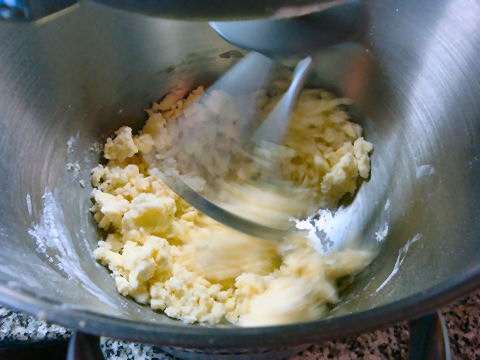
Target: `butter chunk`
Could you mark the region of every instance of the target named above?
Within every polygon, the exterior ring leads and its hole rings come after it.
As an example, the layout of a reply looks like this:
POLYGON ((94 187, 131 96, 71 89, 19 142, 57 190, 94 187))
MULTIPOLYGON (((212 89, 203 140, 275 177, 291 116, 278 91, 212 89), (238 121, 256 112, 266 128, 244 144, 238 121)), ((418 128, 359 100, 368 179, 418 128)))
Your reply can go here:
POLYGON ((134 138, 134 142, 138 149, 138 150, 144 154, 151 152, 154 146, 154 141, 151 135, 149 134, 142 134, 142 135, 135 137, 134 138))
POLYGON ((104 148, 104 155, 106 159, 111 160, 116 160, 122 162, 127 158, 132 156, 138 152, 138 149, 133 140, 132 135, 132 128, 124 126, 118 129, 115 133, 116 137, 114 139, 108 138, 104 148))
POLYGON ((132 230, 139 229, 144 232, 152 234, 162 234, 169 230, 176 210, 176 204, 174 199, 167 197, 156 197, 155 195, 148 193, 142 193, 132 200, 129 211, 124 214, 122 221, 122 230, 125 232, 132 230))
POLYGON ((111 223, 111 224, 117 228, 121 227, 122 218, 129 208, 129 202, 121 196, 117 195, 117 196, 94 189, 93 192, 93 197, 98 207, 100 213, 104 215, 111 223))

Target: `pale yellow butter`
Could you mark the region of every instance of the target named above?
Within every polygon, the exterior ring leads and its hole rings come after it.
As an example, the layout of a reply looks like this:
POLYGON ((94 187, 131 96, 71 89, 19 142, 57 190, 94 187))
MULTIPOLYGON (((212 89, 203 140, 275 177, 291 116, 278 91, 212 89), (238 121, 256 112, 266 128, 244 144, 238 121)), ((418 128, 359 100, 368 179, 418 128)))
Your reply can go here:
MULTIPOLYGON (((130 128, 122 127, 105 144, 104 155, 108 162, 105 166, 100 165, 92 170, 93 198, 95 203, 92 210, 99 226, 110 232, 105 240, 99 242, 94 257, 110 269, 119 292, 166 314, 186 322, 215 324, 225 320, 244 326, 271 325, 316 319, 327 314, 327 304, 338 301, 336 282, 339 277, 359 272, 371 261, 371 254, 365 251, 347 250, 326 255, 317 253, 308 239, 300 235, 277 243, 253 238, 226 228, 200 213, 177 196, 157 177, 149 169, 142 157, 154 150, 166 159, 178 132, 176 121, 186 108, 186 120, 198 118, 198 112, 227 113, 221 126, 221 141, 230 141, 224 136, 230 134, 238 115, 228 106, 219 107, 212 97, 205 108, 194 103, 204 91, 200 87, 184 99, 177 94, 171 94, 148 110, 149 118, 140 134, 133 136, 130 128)), ((370 170, 369 154, 374 147, 361 137, 362 127, 349 121, 349 116, 340 106, 350 102, 319 90, 307 90, 302 93, 286 134, 285 144, 294 154, 282 163, 283 175, 298 184, 317 188, 319 206, 334 206, 344 194, 355 191, 358 177, 368 178, 370 170)), ((202 158, 202 142, 198 140, 185 150, 185 156, 200 163, 213 160, 202 158)), ((218 172, 224 174, 229 167, 219 163, 218 172)), ((224 99, 225 94, 215 93, 215 97, 224 99)))

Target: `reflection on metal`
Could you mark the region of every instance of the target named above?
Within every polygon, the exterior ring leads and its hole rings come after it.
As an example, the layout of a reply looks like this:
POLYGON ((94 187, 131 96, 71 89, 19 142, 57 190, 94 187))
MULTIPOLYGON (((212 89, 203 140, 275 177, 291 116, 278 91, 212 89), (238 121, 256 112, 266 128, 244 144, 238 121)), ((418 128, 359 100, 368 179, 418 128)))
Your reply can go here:
POLYGON ((226 40, 239 47, 269 55, 282 56, 293 56, 298 57, 312 54, 323 48, 358 39, 361 35, 366 26, 367 19, 366 14, 361 2, 357 0, 350 0, 337 3, 328 8, 300 18, 282 19, 268 19, 244 21, 220 22, 210 22, 210 26, 226 40))
MULTIPOLYGON (((97 3, 115 8, 152 16, 189 20, 240 20, 271 17, 278 18, 285 18, 305 15, 343 3, 349 0, 277 0, 273 2, 269 0, 230 0, 226 2, 222 0, 212 0, 199 2, 198 0, 115 0, 90 0, 97 3)), ((58 12, 78 2, 78 0, 0 0, 0 18, 9 21, 34 21, 58 12)))
POLYGON ((451 354, 448 333, 443 315, 438 310, 434 313, 425 315, 418 319, 413 320, 409 322, 410 330, 409 360, 425 359, 426 360, 451 360, 451 354))
POLYGON ((70 340, 67 352, 66 360, 103 360, 104 357, 100 349, 100 340, 98 337, 77 331, 75 331, 72 336, 70 340))
POLYGON ((8 21, 34 21, 42 19, 66 9, 77 3, 78 0, 23 0, 0 0, 0 19, 8 21))

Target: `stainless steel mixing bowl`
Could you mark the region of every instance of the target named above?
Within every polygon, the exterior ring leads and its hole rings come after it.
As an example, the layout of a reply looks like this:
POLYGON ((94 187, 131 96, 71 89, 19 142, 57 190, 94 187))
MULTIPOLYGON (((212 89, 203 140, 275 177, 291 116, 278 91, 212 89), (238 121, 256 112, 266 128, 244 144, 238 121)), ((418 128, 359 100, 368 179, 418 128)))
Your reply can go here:
POLYGON ((369 24, 358 44, 348 43, 321 52, 311 84, 329 87, 355 100, 367 138, 375 144, 371 176, 345 211, 358 215, 346 216, 342 233, 329 235, 385 239, 377 259, 344 294, 344 300, 327 319, 301 324, 262 328, 208 327, 179 323, 119 295, 106 269, 94 262, 91 253, 100 237, 89 213, 89 173, 100 157, 91 145, 123 124, 139 129, 145 117, 141 109, 173 87, 212 82, 242 54, 221 39, 206 24, 164 20, 112 10, 88 3, 49 22, 38 25, 0 23, 0 195, 0 301, 43 318, 93 334, 175 346, 206 348, 260 348, 297 345, 378 327, 426 313, 480 286, 480 66, 480 6, 477 0, 404 1, 366 1, 369 24))

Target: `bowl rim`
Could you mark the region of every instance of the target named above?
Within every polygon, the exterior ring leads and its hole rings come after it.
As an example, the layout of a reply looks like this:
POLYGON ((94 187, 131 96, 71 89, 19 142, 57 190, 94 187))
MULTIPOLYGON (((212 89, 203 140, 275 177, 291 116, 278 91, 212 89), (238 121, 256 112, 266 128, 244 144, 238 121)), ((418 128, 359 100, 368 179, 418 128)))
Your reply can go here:
POLYGON ((47 297, 39 297, 25 291, 14 290, 4 281, 0 282, 0 302, 9 307, 28 313, 41 319, 97 336, 105 336, 123 340, 160 345, 198 349, 250 349, 287 348, 356 334, 390 326, 397 322, 409 320, 430 312, 480 288, 480 264, 466 273, 401 299, 368 310, 335 317, 302 323, 263 327, 211 327, 194 325, 190 326, 158 323, 124 319, 90 311, 65 306, 47 297))

